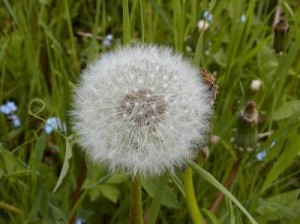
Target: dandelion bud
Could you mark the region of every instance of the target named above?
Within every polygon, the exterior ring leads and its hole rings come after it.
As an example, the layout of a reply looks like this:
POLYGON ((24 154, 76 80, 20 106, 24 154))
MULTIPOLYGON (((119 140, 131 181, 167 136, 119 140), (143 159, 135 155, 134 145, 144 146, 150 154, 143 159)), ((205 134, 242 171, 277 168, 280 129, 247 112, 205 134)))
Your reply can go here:
POLYGON ((234 142, 238 148, 242 151, 247 150, 245 151, 251 152, 255 150, 258 144, 258 131, 257 127, 258 121, 258 113, 256 109, 256 103, 253 101, 251 101, 247 103, 245 107, 242 111, 237 123, 237 128, 234 140, 234 142))
POLYGON ((199 32, 203 31, 207 31, 209 29, 210 25, 208 21, 202 19, 198 21, 197 26, 199 32))
POLYGON ((254 92, 258 92, 260 89, 262 85, 262 81, 258 79, 254 80, 253 79, 250 85, 250 89, 254 92))
POLYGON ((79 142, 85 150, 88 157, 96 163, 104 163, 111 171, 122 170, 132 175, 139 173, 144 176, 158 175, 167 170, 171 170, 176 166, 184 166, 184 161, 194 155, 192 148, 203 141, 205 135, 209 128, 209 119, 212 110, 210 102, 211 94, 207 86, 194 67, 180 55, 174 53, 168 48, 145 45, 123 47, 103 56, 91 65, 83 72, 81 81, 75 91, 74 98, 74 108, 72 112, 74 129, 79 134, 79 142))
POLYGON ((282 19, 275 25, 274 30, 274 39, 273 46, 276 52, 282 52, 286 50, 287 48, 288 41, 289 25, 288 21, 286 19, 282 19))

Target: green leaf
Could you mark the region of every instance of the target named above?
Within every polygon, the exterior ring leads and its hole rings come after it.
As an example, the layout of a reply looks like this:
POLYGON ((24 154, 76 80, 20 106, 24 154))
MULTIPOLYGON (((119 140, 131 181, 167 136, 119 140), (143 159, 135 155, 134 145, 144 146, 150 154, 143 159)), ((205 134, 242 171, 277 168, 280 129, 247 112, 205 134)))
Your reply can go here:
POLYGON ((254 219, 249 213, 237 199, 220 183, 208 172, 206 171, 201 167, 197 165, 197 164, 190 160, 187 160, 187 164, 194 170, 203 178, 211 184, 216 188, 222 192, 232 201, 238 206, 243 213, 247 216, 251 223, 257 224, 257 223, 254 219))
POLYGON ((300 110, 300 100, 295 99, 285 103, 275 111, 273 112, 272 119, 275 120, 280 120, 285 119, 291 116, 296 113, 296 112, 300 110))
POLYGON ((4 172, 1 168, 0 168, 0 180, 2 176, 4 172))
POLYGON ((72 139, 72 135, 66 138, 66 149, 65 156, 62 169, 58 180, 54 189, 52 193, 55 193, 58 188, 61 184, 67 173, 69 168, 69 160, 71 159, 72 155, 72 149, 71 145, 69 141, 69 139, 72 139))
POLYGON ((88 193, 91 201, 93 202, 98 198, 100 197, 100 186, 98 186, 100 185, 96 186, 89 191, 88 193))
POLYGON ((119 189, 115 186, 110 184, 103 184, 101 185, 100 186, 100 190, 103 196, 114 203, 116 203, 119 197, 120 193, 119 189))
MULTIPOLYGON (((170 187, 166 186, 165 191, 162 197, 161 202, 164 205, 170 208, 179 208, 180 206, 174 193, 170 187)), ((145 189, 148 194, 149 195, 153 198, 154 198, 156 191, 157 187, 159 184, 159 179, 157 178, 152 178, 154 179, 143 180, 142 183, 143 188, 145 189)))
POLYGON ((26 174, 30 173, 31 171, 27 169, 26 165, 20 160, 16 157, 9 151, 5 149, 2 147, 0 147, 0 166, 3 170, 5 172, 5 176, 15 175, 26 174))
POLYGON ((283 153, 282 153, 272 169, 267 177, 264 182, 261 190, 261 194, 263 192, 271 186, 272 182, 276 180, 279 175, 289 166, 291 165, 295 157, 296 157, 300 150, 300 139, 298 136, 294 136, 291 141, 291 144, 286 147, 283 153))
POLYGON ((149 0, 152 6, 156 9, 157 13, 161 16, 162 19, 170 30, 172 31, 173 34, 174 32, 174 30, 172 25, 168 17, 161 7, 156 3, 157 2, 153 0, 149 0))
POLYGON ((168 175, 165 175, 161 176, 157 186, 156 190, 151 206, 149 214, 148 224, 155 224, 159 212, 162 199, 165 192, 165 188, 167 184, 168 178, 169 180, 168 175))
POLYGON ((40 163, 42 159, 44 153, 46 142, 46 136, 44 135, 40 137, 39 137, 36 142, 34 149, 31 154, 29 163, 33 169, 37 170, 40 163))
POLYGON ((107 180, 105 183, 110 184, 120 184, 126 180, 128 178, 123 174, 113 174, 115 175, 111 175, 107 180))
POLYGON ((210 221, 210 223, 215 224, 221 224, 221 223, 218 219, 214 213, 209 210, 205 209, 201 209, 201 211, 203 211, 209 219, 210 221))
MULTIPOLYGON (((271 221, 279 220, 296 219, 300 219, 300 214, 296 211, 300 211, 300 201, 298 198, 300 194, 300 190, 299 189, 291 191, 275 195, 266 199, 260 199, 256 211, 260 214, 262 215, 258 217, 258 219, 259 223, 263 223, 271 221)), ((293 223, 297 223, 299 222, 295 222, 293 223)))

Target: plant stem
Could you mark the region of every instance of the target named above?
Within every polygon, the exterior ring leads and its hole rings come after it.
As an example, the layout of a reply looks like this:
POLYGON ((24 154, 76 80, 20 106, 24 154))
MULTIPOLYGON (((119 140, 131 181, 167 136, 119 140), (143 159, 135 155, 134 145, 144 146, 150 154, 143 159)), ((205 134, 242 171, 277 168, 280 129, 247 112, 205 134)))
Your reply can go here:
MULTIPOLYGON (((226 180, 225 179, 224 187, 228 188, 230 186, 234 179, 237 174, 241 164, 241 160, 239 158, 234 164, 230 173, 226 180)), ((215 213, 220 205, 222 201, 224 196, 223 192, 220 192, 215 200, 212 205, 210 209, 211 212, 215 213)))
POLYGON ((122 0, 123 16, 123 44, 126 44, 130 42, 130 24, 129 13, 128 4, 128 0, 122 0))
POLYGON ((11 212, 13 212, 17 214, 20 214, 20 209, 7 203, 3 201, 0 201, 0 208, 2 208, 11 212))
MULTIPOLYGON (((76 205, 81 195, 81 190, 83 183, 85 179, 86 173, 86 166, 84 161, 81 161, 80 168, 80 172, 77 178, 77 185, 75 191, 73 195, 72 202, 72 208, 76 205)), ((69 223, 75 223, 76 216, 76 212, 73 212, 69 220, 69 223)))
POLYGON ((143 220, 142 213, 142 206, 141 187, 141 178, 139 174, 136 174, 133 178, 131 184, 131 195, 130 214, 131 224, 142 224, 143 220))
POLYGON ((193 184, 192 174, 192 170, 191 168, 187 168, 185 171, 184 176, 184 185, 186 196, 186 200, 187 204, 192 220, 194 224, 204 224, 205 222, 200 211, 198 207, 197 201, 195 195, 193 184))

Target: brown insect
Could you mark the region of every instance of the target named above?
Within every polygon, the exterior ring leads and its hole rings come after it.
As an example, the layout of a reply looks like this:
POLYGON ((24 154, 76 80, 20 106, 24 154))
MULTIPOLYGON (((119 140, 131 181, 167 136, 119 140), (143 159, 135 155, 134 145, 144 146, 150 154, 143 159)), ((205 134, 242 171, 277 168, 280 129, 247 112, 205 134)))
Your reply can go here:
POLYGON ((215 100, 218 93, 218 86, 216 85, 216 81, 214 77, 206 68, 200 70, 200 73, 204 79, 205 84, 208 86, 210 91, 211 91, 212 95, 212 99, 211 104, 213 104, 215 100))

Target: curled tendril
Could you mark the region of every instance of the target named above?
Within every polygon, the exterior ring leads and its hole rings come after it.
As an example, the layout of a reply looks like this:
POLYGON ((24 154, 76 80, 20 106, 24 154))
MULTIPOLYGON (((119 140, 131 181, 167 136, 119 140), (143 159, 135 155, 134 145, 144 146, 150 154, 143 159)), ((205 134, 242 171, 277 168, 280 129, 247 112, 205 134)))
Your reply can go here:
POLYGON ((46 106, 44 101, 40 99, 33 99, 29 104, 28 113, 36 118, 45 122, 45 121, 46 120, 41 117, 37 115, 42 112, 45 108, 46 106), (38 111, 34 112, 32 110, 32 106, 34 103, 38 103, 41 104, 41 108, 38 111))

